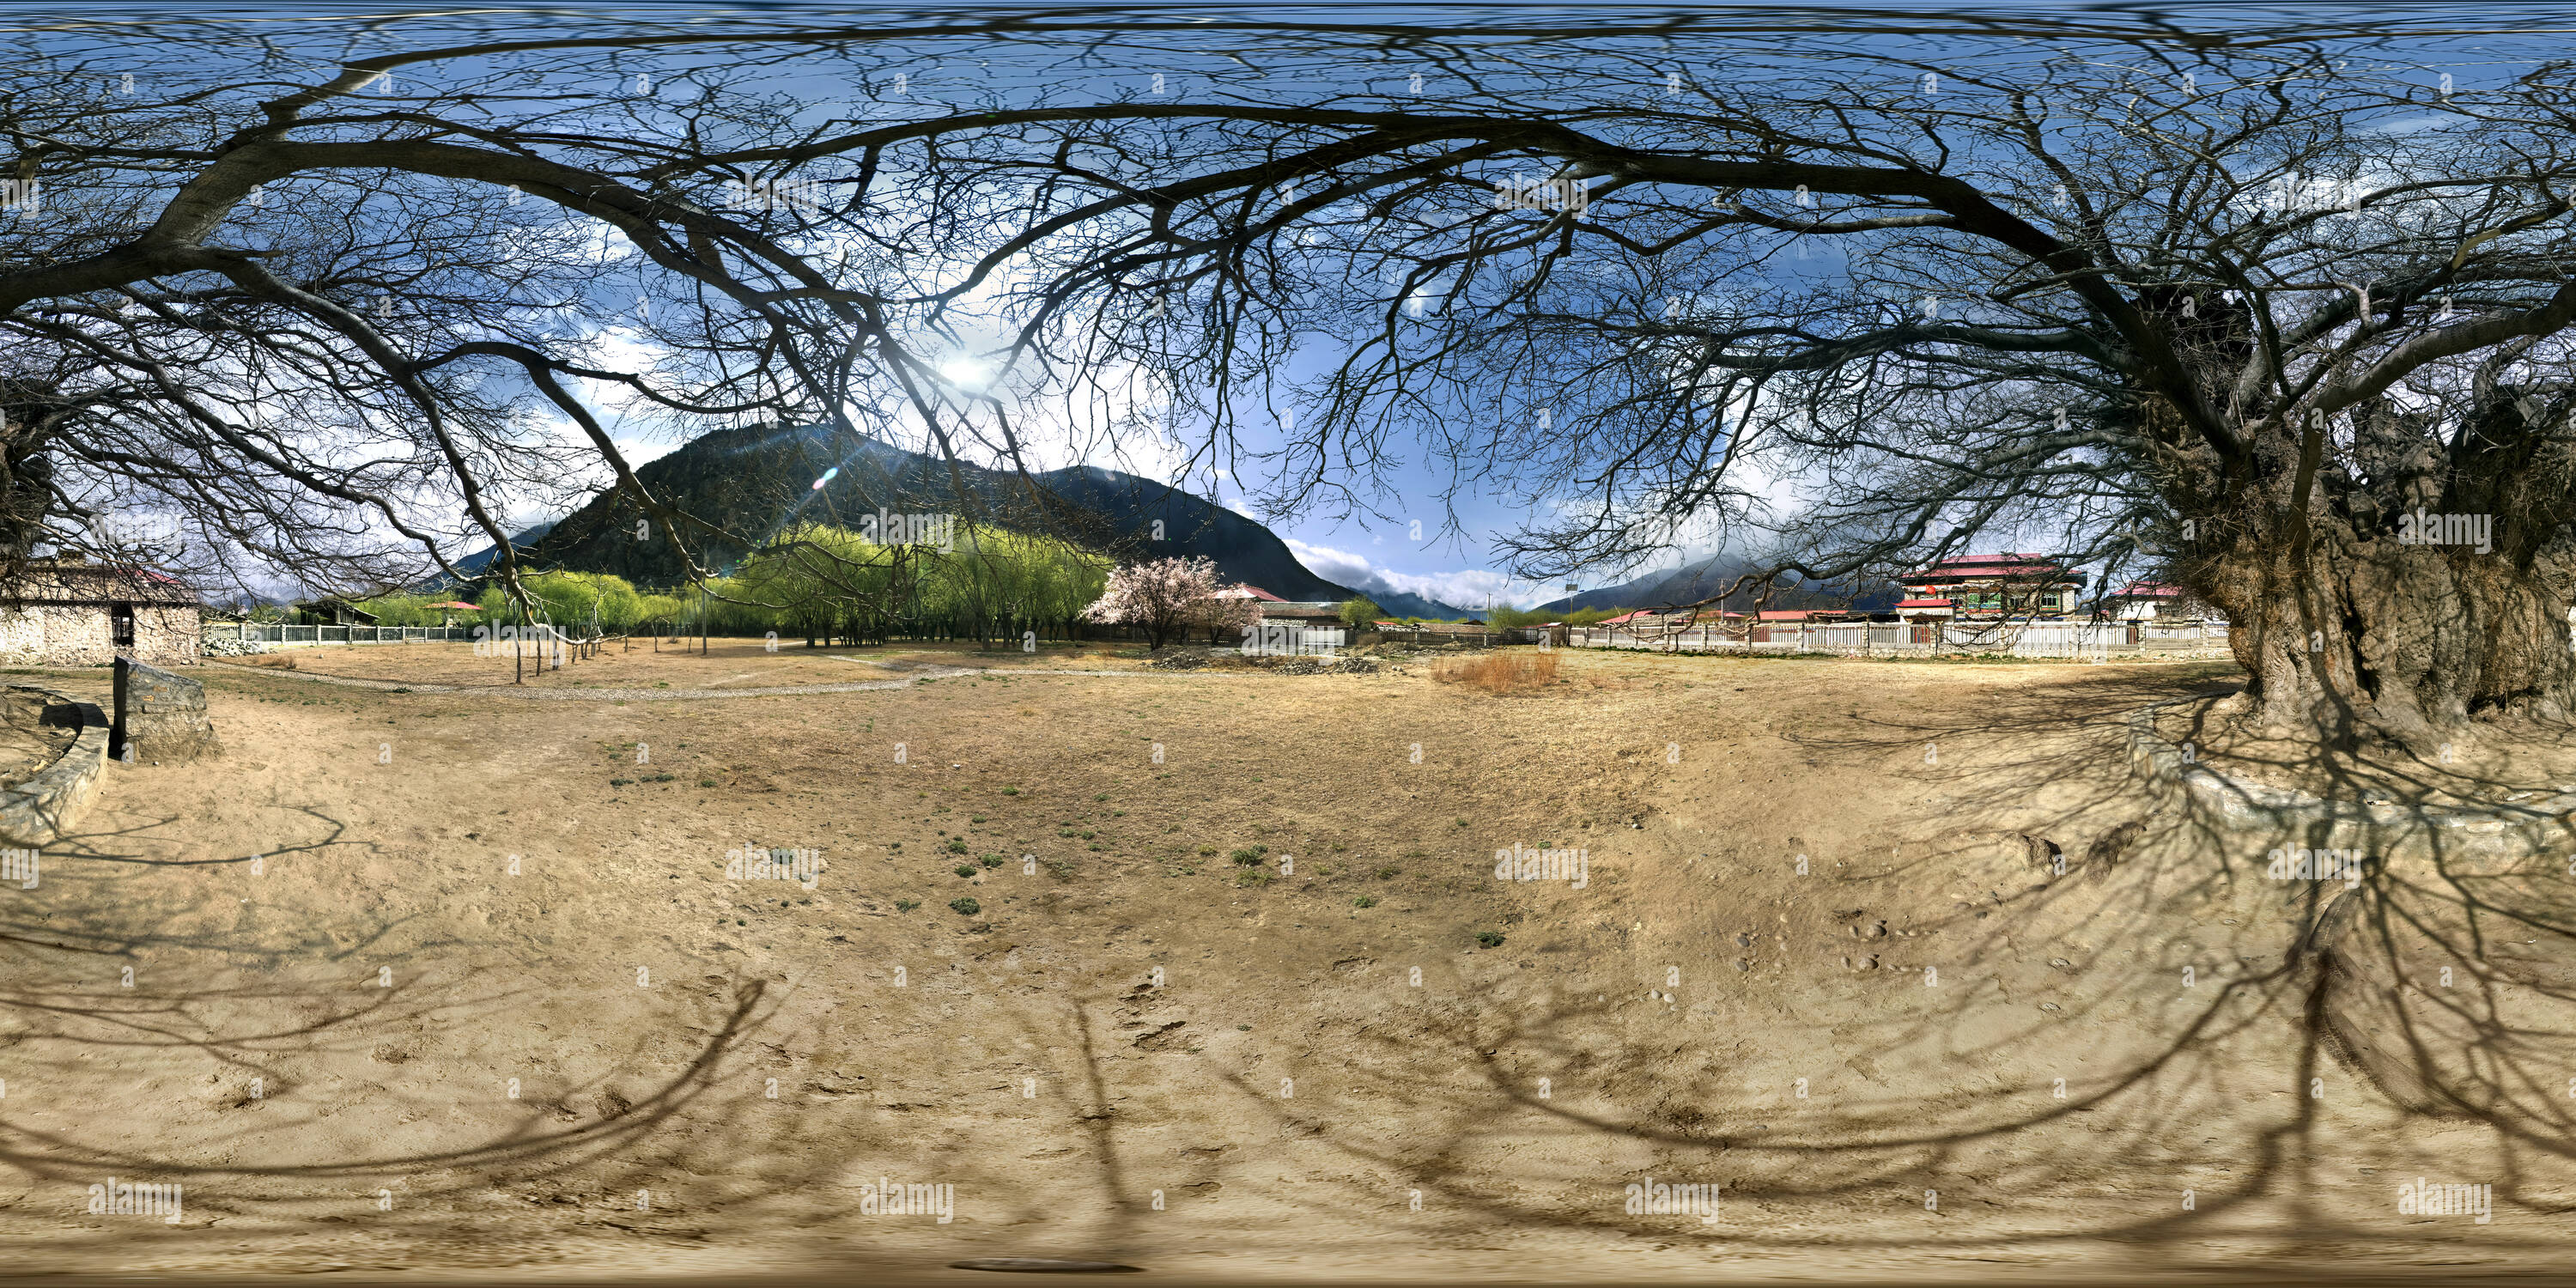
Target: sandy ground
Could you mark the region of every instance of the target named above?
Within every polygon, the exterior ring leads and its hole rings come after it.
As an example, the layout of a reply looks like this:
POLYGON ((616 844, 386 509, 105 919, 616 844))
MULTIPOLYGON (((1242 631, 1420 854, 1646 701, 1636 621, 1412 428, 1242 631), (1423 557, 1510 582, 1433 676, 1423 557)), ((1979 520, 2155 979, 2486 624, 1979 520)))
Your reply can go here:
MULTIPOLYGON (((1036 1256, 1115 1260, 1164 1278, 2162 1277, 2224 1267, 2527 1269, 2569 1257, 2567 1141, 2403 1114, 2312 1039, 2309 974, 2284 965, 2322 897, 2316 887, 2228 881, 2205 844, 2165 824, 2120 753, 2125 713, 2227 680, 2225 665, 1997 666, 1567 654, 1560 684, 1496 697, 1410 675, 1299 677, 1138 671, 1133 660, 1058 655, 897 688, 737 699, 549 702, 338 687, 283 673, 201 667, 227 754, 189 766, 115 766, 77 841, 47 849, 39 889, 0 889, 0 1244, 19 1273, 319 1272, 936 1274, 961 1257, 1036 1256), (2494 1182, 2494 1221, 2399 1214, 2397 1184, 2494 1182), (182 1184, 181 1219, 86 1213, 88 1186, 111 1179, 182 1184), (1716 1218, 1626 1212, 1626 1185, 1721 1185, 1716 1218), (727 879, 728 852, 776 848, 819 855, 817 880, 727 879), (1583 879, 1497 880, 1495 850, 1581 851, 1583 879), (872 1211, 880 1180, 951 1187, 951 1219, 872 1211), (2060 846, 2068 871, 2033 863, 2027 834, 2060 846)), ((769 687, 942 657, 718 643, 712 656, 611 655, 545 683, 769 687)), ((460 646, 335 650, 330 671, 433 684, 507 678, 460 646)), ((103 670, 45 681, 103 698, 103 670)))

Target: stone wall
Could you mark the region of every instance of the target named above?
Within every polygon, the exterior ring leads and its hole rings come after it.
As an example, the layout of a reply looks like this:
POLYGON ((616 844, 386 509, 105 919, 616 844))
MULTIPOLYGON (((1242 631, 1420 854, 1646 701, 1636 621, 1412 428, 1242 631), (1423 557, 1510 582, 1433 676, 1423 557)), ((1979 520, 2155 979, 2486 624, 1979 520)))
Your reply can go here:
POLYGON ((109 665, 120 652, 157 665, 191 665, 198 659, 201 611, 197 607, 138 604, 135 608, 135 644, 122 650, 114 646, 109 605, 102 603, 77 605, 33 604, 15 608, 0 607, 0 666, 74 666, 109 665))
POLYGON ((27 782, 0 791, 0 841, 14 846, 43 847, 64 838, 93 804, 99 792, 110 735, 109 723, 99 708, 48 690, 28 689, 46 699, 46 722, 76 724, 80 730, 72 747, 55 764, 27 782))

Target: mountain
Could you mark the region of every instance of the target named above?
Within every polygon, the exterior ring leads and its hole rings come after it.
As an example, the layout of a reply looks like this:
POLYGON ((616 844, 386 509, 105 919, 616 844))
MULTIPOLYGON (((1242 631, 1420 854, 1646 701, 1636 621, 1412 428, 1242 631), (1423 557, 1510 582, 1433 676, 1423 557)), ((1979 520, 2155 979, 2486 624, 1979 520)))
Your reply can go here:
MULTIPOLYGON (((486 546, 481 550, 455 561, 455 568, 469 574, 479 574, 498 557, 498 546, 486 546)), ((510 541, 513 547, 523 552, 532 549, 540 538, 547 534, 556 524, 552 521, 545 521, 533 525, 513 535, 510 541)), ((431 580, 444 581, 443 576, 431 580)))
MULTIPOLYGON (((1026 476, 941 461, 870 439, 850 451, 824 426, 770 426, 714 431, 636 469, 636 477, 663 506, 688 518, 688 537, 702 563, 724 569, 793 522, 816 522, 866 532, 870 517, 959 513, 1011 531, 1058 536, 1127 560, 1180 556, 1208 556, 1226 581, 1249 583, 1287 600, 1342 600, 1357 592, 1313 574, 1267 527, 1198 496, 1118 471, 1082 466, 1026 476)), ((611 489, 551 525, 540 525, 524 558, 533 565, 617 574, 641 586, 669 587, 686 581, 686 562, 663 525, 623 492, 611 489)), ((1405 596, 1419 611, 1378 600, 1391 611, 1455 617, 1460 610, 1405 596)), ((477 571, 494 557, 489 548, 472 557, 477 571)))
MULTIPOLYGON (((1612 609, 1652 608, 1696 603, 1720 594, 1731 582, 1756 567, 1750 561, 1720 553, 1686 563, 1677 568, 1651 573, 1616 585, 1583 592, 1539 605, 1538 612, 1569 613, 1589 608, 1612 609)), ((1828 588, 1793 577, 1786 579, 1766 606, 1774 608, 1841 606, 1845 598, 1828 588)), ((1850 606, 1867 609, 1891 607, 1895 597, 1883 589, 1850 600, 1850 606)), ((1727 598, 1719 607, 1732 611, 1752 611, 1755 596, 1749 587, 1727 598)))
POLYGON ((1387 590, 1363 590, 1359 592, 1379 606, 1385 616, 1394 618, 1409 617, 1442 620, 1479 616, 1477 611, 1453 606, 1412 593, 1387 590))

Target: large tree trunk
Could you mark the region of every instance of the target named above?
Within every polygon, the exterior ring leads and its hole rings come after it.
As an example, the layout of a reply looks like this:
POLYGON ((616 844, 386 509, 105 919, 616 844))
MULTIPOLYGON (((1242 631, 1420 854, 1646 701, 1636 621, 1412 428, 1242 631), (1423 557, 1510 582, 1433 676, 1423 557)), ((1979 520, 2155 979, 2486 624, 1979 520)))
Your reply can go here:
POLYGON ((2262 724, 2344 739, 2373 730, 2423 750, 2464 732, 2471 721, 2514 712, 2557 722, 2576 709, 2576 654, 2571 654, 2567 593, 2547 573, 2519 570, 2498 551, 2481 554, 2472 547, 2399 544, 2393 534, 2361 537, 2335 523, 2302 558, 2293 548, 2237 552, 2202 564, 2196 586, 2231 621, 2231 648, 2251 679, 2240 708, 2262 724))

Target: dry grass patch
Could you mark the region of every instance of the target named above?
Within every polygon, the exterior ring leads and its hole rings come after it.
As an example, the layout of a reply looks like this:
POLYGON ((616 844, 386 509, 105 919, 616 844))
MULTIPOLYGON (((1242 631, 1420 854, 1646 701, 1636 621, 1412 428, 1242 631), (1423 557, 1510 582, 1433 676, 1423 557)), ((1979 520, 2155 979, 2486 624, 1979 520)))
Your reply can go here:
POLYGON ((1441 659, 1435 666, 1432 677, 1440 683, 1461 685, 1495 694, 1501 694, 1536 689, 1556 682, 1559 659, 1553 652, 1493 654, 1480 657, 1441 659))

